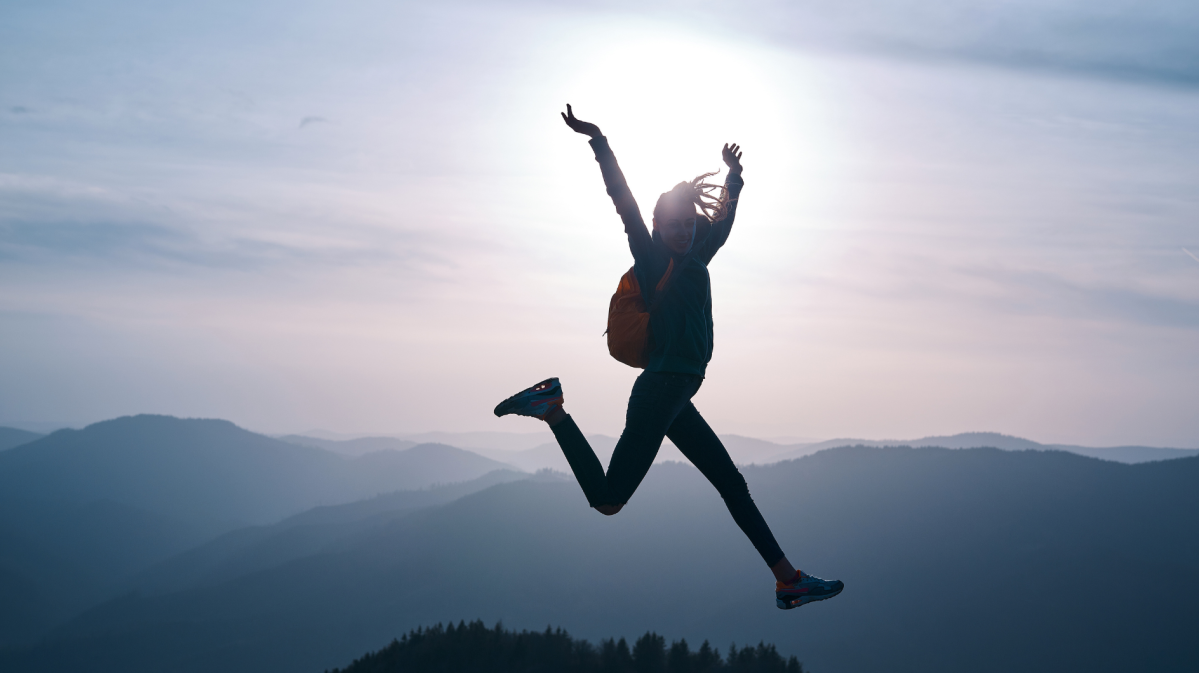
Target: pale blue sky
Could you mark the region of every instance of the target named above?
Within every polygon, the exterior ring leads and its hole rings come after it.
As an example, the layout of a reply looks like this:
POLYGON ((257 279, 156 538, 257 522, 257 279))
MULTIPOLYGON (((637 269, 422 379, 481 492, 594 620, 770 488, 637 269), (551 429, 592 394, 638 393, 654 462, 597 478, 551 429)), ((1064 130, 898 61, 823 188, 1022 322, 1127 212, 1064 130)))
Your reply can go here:
POLYGON ((497 399, 549 375, 562 376, 571 413, 590 431, 616 434, 634 371, 608 358, 602 338, 609 295, 632 259, 584 138, 568 132, 556 115, 566 102, 605 130, 644 209, 674 182, 718 167, 721 142, 744 144, 747 184, 734 233, 712 266, 717 338, 715 357, 697 404, 718 431, 755 435, 904 437, 989 429, 1053 443, 1199 445, 1199 263, 1182 250, 1199 248, 1199 9, 1187 2, 918 2, 807 3, 293 3, 4 3, 0 22, 0 423, 87 422, 138 412, 220 417, 263 431, 533 430, 532 421, 491 417, 497 399))

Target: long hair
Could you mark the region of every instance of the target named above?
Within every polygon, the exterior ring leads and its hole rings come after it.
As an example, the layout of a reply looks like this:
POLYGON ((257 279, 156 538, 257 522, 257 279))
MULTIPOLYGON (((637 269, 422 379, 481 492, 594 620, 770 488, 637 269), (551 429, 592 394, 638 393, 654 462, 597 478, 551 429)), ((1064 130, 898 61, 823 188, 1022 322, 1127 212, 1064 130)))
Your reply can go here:
POLYGON ((705 182, 707 178, 717 175, 717 172, 708 172, 688 181, 680 182, 669 191, 661 194, 654 208, 654 219, 661 219, 666 208, 673 206, 682 206, 690 204, 697 208, 709 222, 716 222, 726 218, 731 202, 729 192, 724 186, 705 182))

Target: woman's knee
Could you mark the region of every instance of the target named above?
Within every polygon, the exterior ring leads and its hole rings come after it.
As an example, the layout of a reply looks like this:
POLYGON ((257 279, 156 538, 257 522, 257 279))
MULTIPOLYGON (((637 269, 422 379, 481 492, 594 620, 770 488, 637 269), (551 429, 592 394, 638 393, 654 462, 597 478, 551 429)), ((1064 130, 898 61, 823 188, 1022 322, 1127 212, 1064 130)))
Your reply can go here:
POLYGON ((606 516, 611 516, 617 514, 623 508, 624 504, 619 504, 617 505, 602 505, 594 507, 597 511, 606 516))

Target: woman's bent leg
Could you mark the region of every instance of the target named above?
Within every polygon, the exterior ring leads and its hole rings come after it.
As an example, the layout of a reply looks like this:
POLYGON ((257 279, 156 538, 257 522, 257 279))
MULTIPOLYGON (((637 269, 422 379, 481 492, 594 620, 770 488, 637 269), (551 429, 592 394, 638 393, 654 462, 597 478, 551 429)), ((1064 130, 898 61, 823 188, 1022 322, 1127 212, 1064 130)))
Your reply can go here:
POLYGON ((773 535, 749 493, 748 486, 723 445, 692 403, 688 402, 675 418, 666 435, 718 490, 735 521, 750 540, 768 566, 773 567, 786 559, 773 535))
POLYGON ((597 507, 613 503, 607 480, 602 466, 583 434, 570 416, 566 415, 564 419, 550 427, 553 432, 565 456, 591 507, 597 507))
POLYGON ((626 414, 626 425, 615 448, 607 472, 608 483, 614 498, 613 504, 622 504, 628 501, 648 472, 670 427, 681 410, 690 404, 690 399, 699 389, 702 379, 698 376, 657 372, 643 372, 634 384, 626 414))
POLYGON ((674 418, 696 392, 702 379, 696 376, 645 372, 636 381, 631 392, 626 418, 626 426, 617 444, 606 474, 586 439, 569 415, 554 424, 551 428, 591 507, 616 506, 627 502, 648 471, 674 418))

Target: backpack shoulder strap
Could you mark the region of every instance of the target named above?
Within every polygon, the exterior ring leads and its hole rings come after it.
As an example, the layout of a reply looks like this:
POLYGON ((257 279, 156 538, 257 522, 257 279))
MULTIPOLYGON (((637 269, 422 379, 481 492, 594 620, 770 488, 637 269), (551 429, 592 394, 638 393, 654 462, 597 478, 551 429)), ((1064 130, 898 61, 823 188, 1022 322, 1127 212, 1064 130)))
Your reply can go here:
POLYGON ((674 261, 673 258, 669 261, 666 271, 664 273, 662 278, 657 285, 655 289, 656 293, 661 291, 666 285, 671 276, 674 266, 674 261))
POLYGON ((661 301, 675 265, 672 257, 662 278, 656 286, 654 296, 651 304, 648 308, 648 313, 653 313, 661 301))

